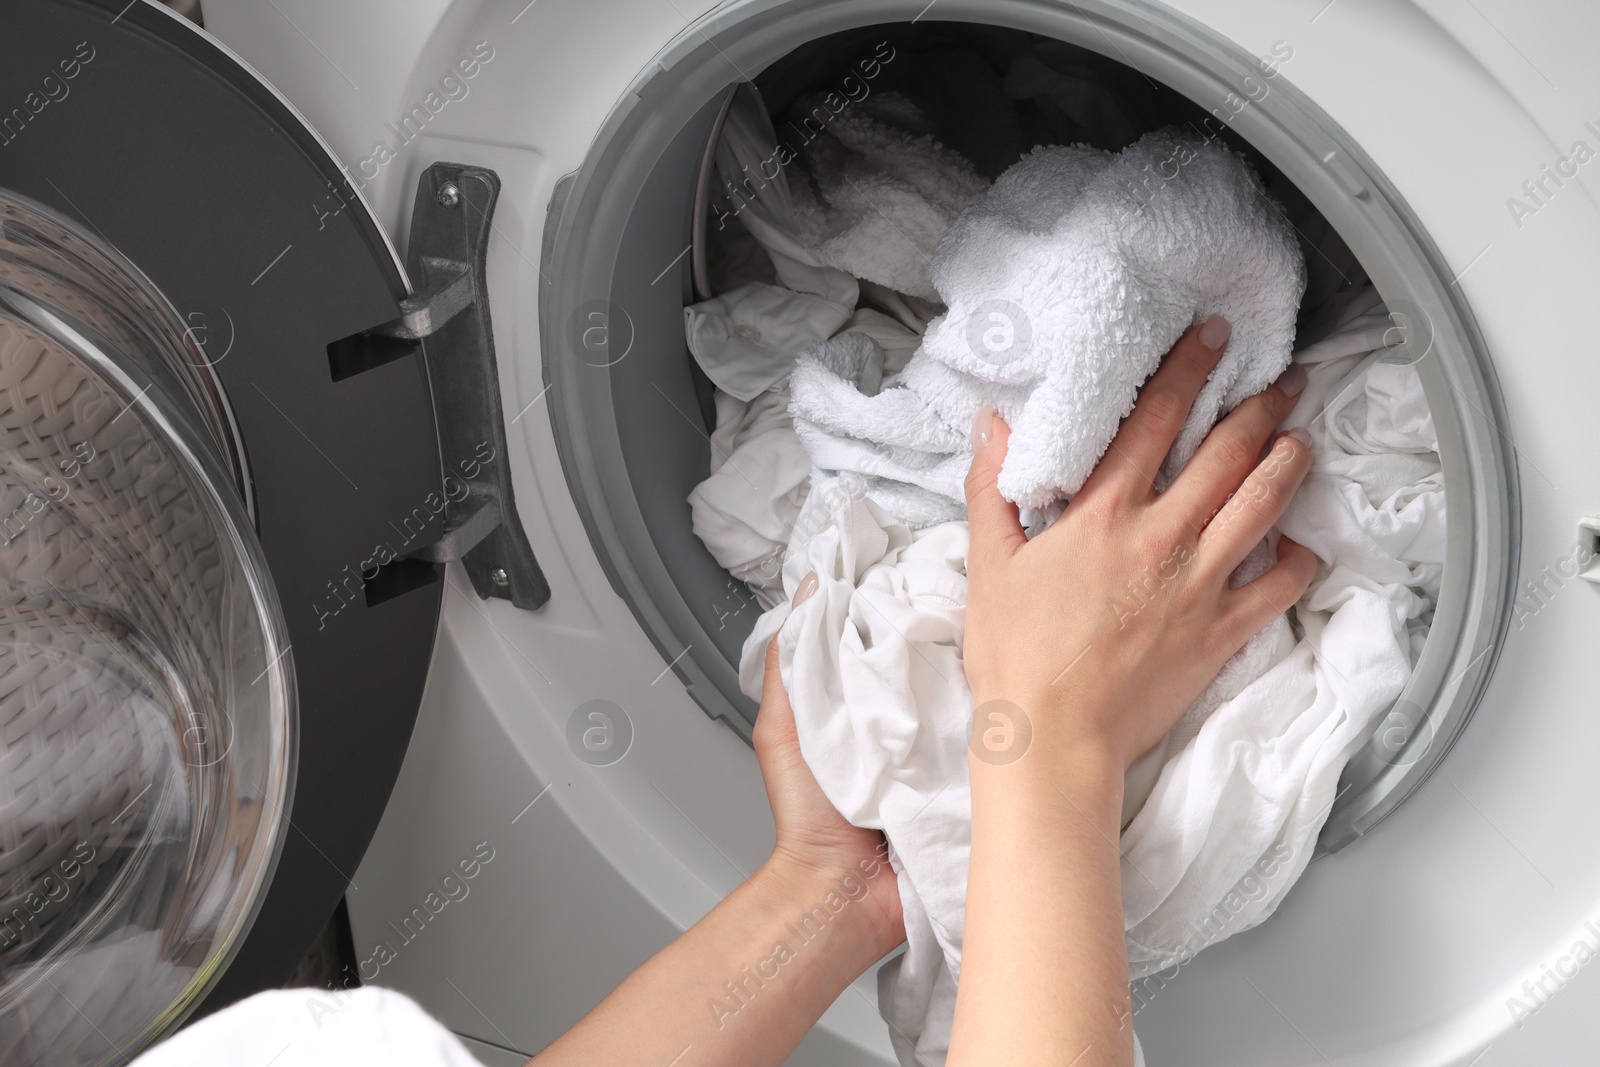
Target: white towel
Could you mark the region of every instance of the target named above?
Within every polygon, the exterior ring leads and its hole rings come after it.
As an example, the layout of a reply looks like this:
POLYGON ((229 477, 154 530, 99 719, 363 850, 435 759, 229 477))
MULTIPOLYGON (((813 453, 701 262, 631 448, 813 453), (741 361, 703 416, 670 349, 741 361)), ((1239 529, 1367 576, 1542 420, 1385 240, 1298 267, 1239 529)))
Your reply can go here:
POLYGON ((1115 155, 1085 146, 1039 148, 998 178, 988 195, 957 219, 940 243, 932 277, 949 311, 929 327, 920 350, 890 387, 872 396, 838 373, 826 343, 802 353, 791 379, 791 410, 801 439, 818 469, 866 474, 868 494, 898 517, 919 526, 964 515, 963 479, 970 463, 967 429, 981 403, 993 402, 1012 428, 1010 449, 998 483, 1004 496, 1046 520, 1082 485, 1133 405, 1138 389, 1184 330, 1215 313, 1233 324, 1227 351, 1197 399, 1164 469, 1169 478, 1189 457, 1221 414, 1270 383, 1287 366, 1306 270, 1292 228, 1243 159, 1215 142, 1200 145, 1177 131, 1161 129, 1115 155))
MULTIPOLYGON (((1310 379, 1288 423, 1305 426, 1313 437, 1314 469, 1279 526, 1314 551, 1325 564, 1295 611, 1304 632, 1271 667, 1252 679, 1218 679, 1229 694, 1207 709, 1202 699, 1163 745, 1155 779, 1128 785, 1150 795, 1124 832, 1123 885, 1131 979, 1149 975, 1268 917, 1304 868, 1334 795, 1340 769, 1409 677, 1437 596, 1444 552, 1444 488, 1428 408, 1403 349, 1382 348, 1399 337, 1371 292, 1352 299, 1337 334, 1299 354, 1310 379)), ((970 826, 966 749, 971 703, 961 666, 967 539, 963 521, 913 531, 867 498, 864 478, 849 474, 816 483, 799 518, 782 574, 789 595, 808 572, 819 575, 818 592, 791 614, 787 601, 761 617, 742 653, 741 687, 759 695, 766 642, 779 634, 780 667, 795 712, 803 754, 831 802, 853 823, 883 829, 891 843, 907 922, 908 950, 882 972, 879 998, 902 1064, 938 1064, 947 1046, 959 963, 970 826)))

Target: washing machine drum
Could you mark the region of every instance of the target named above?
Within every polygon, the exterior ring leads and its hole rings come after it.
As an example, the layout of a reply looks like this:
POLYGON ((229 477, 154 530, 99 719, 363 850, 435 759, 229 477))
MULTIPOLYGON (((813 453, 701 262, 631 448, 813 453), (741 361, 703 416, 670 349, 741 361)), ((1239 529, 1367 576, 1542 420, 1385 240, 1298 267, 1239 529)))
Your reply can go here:
MULTIPOLYGON (((83 1065, 122 1062, 195 1010, 280 982, 334 910, 386 803, 420 700, 441 598, 438 543, 450 515, 428 505, 441 488, 439 433, 419 341, 370 329, 401 321, 408 280, 386 239, 321 142, 273 91, 216 44, 159 6, 85 0, 13 0, 0 46, 0 1063, 83 1065)), ((489 174, 451 203, 494 192, 489 174)))

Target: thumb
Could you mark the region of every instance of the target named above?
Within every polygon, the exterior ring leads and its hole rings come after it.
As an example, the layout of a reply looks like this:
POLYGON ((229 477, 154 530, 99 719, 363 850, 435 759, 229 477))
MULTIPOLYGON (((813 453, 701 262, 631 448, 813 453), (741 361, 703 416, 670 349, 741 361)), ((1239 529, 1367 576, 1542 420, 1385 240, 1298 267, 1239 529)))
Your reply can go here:
POLYGON ((1010 432, 1008 425, 997 415, 991 405, 985 404, 978 411, 972 427, 973 458, 964 485, 967 504, 971 555, 975 557, 995 556, 1006 559, 1026 543, 1026 537, 1020 524, 1017 506, 1004 498, 998 490, 997 481, 1006 455, 1010 432))

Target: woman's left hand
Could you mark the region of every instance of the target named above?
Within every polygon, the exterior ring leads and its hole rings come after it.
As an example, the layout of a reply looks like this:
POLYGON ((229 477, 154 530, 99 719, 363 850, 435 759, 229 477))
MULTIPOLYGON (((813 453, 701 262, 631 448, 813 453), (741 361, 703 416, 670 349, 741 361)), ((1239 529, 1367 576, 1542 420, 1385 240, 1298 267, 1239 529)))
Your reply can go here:
POLYGON ((850 825, 828 800, 801 754, 794 715, 781 679, 776 636, 768 645, 762 700, 752 739, 776 825, 777 839, 769 865, 782 873, 792 873, 800 883, 814 883, 819 878, 853 891, 852 878, 865 885, 869 931, 885 954, 905 940, 904 925, 896 876, 889 863, 883 833, 850 825))

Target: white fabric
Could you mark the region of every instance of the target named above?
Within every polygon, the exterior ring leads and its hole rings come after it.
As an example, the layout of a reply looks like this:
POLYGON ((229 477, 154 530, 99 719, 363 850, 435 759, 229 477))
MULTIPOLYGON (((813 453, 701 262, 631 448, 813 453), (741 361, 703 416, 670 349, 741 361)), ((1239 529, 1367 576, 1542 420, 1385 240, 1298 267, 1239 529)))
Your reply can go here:
POLYGON ((884 92, 833 112, 825 95, 804 100, 784 128, 810 137, 799 156, 810 180, 792 186, 802 239, 827 263, 860 278, 914 298, 938 299, 930 273, 936 248, 953 219, 982 195, 989 185, 964 158, 937 142, 921 110, 901 93, 884 92))
POLYGON ((718 562, 736 578, 745 582, 764 611, 781 601, 780 562, 810 487, 810 462, 793 431, 788 410, 789 391, 781 385, 764 392, 748 403, 720 390, 716 395, 717 425, 711 437, 711 474, 689 494, 692 528, 718 562))
MULTIPOLYGON (((810 486, 810 462, 793 430, 786 382, 781 382, 747 402, 719 389, 715 395, 717 426, 711 437, 710 475, 689 494, 692 528, 721 566, 747 585, 764 611, 781 601, 780 562, 810 486)), ((903 368, 918 346, 921 335, 888 314, 869 308, 860 308, 844 323, 843 331, 871 338, 883 353, 882 373, 890 376, 903 368)))
MULTIPOLYGON (((1220 679, 1163 744, 1155 780, 1129 786, 1150 795, 1125 829, 1123 883, 1131 978, 1153 973, 1268 917, 1305 867, 1345 762, 1407 680, 1431 616, 1444 555, 1444 495, 1429 411, 1403 348, 1382 349, 1398 337, 1370 292, 1350 301, 1339 332, 1298 355, 1310 380, 1288 424, 1305 425, 1314 439, 1314 468, 1280 526, 1316 553, 1324 565, 1296 611, 1304 636, 1271 639, 1270 664, 1220 679)), ((967 534, 961 521, 913 531, 869 499, 860 475, 816 482, 798 520, 782 579, 790 595, 808 572, 818 574, 818 591, 792 614, 786 601, 761 617, 743 650, 740 685, 759 696, 766 641, 774 634, 804 756, 831 801, 853 824, 884 829, 900 879, 909 947, 882 975, 880 996, 902 1063, 939 1064, 947 1045, 959 965, 970 821, 965 749, 972 708, 961 665, 967 534)))
POLYGON ((781 141, 756 88, 745 83, 736 90, 714 157, 715 189, 709 226, 714 246, 740 259, 733 286, 685 309, 686 339, 696 362, 720 390, 747 402, 786 378, 798 351, 833 336, 855 315, 863 295, 916 332, 940 310, 929 275, 934 249, 952 220, 988 188, 968 162, 920 130, 926 120, 904 96, 887 92, 856 101, 841 97, 809 99, 785 125, 781 141))
POLYGON ((831 336, 853 314, 859 294, 858 282, 846 272, 825 264, 816 251, 801 242, 785 163, 765 107, 755 87, 744 83, 736 90, 714 157, 717 196, 709 225, 714 231, 737 225, 755 239, 770 259, 777 284, 754 280, 685 309, 686 335, 691 353, 712 383, 740 400, 750 400, 789 374, 795 351, 831 336))
POLYGON ((1168 475, 1183 465, 1218 416, 1270 383, 1287 365, 1306 271, 1291 225, 1265 195, 1255 171, 1218 143, 1195 145, 1173 130, 1159 130, 1116 155, 1086 146, 1039 148, 1002 175, 984 198, 957 219, 940 243, 932 275, 949 312, 929 326, 921 348, 891 387, 869 396, 834 370, 826 342, 802 354, 791 377, 791 408, 801 440, 818 469, 868 474, 868 493, 898 518, 919 525, 963 516, 962 481, 970 464, 968 429, 979 405, 992 401, 1013 430, 999 485, 1006 498, 1047 517, 1084 482, 1134 403, 1138 389, 1185 329, 1215 313, 1233 325, 1226 353, 1197 399, 1164 469, 1168 475))
POLYGON ((132 1067, 288 1067, 481 1067, 457 1038, 403 994, 378 987, 364 987, 353 991, 306 988, 268 991, 254 995, 185 1028, 133 1061, 132 1067))
POLYGON ((1125 907, 1132 976, 1154 973, 1268 917, 1303 870, 1336 794, 1338 776, 1377 718, 1400 694, 1420 653, 1438 593, 1445 551, 1445 495, 1431 414, 1407 352, 1390 320, 1371 292, 1351 306, 1349 318, 1335 335, 1296 356, 1309 373, 1309 384, 1286 424, 1304 426, 1313 438, 1314 465, 1277 529, 1312 549, 1324 564, 1295 611, 1302 635, 1289 655, 1211 713, 1181 750, 1168 739, 1171 753, 1146 803, 1123 833, 1125 907))

